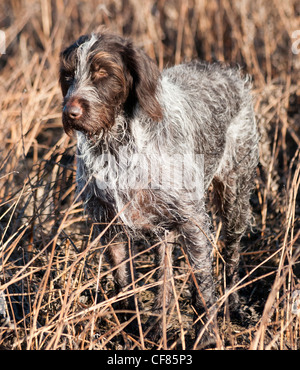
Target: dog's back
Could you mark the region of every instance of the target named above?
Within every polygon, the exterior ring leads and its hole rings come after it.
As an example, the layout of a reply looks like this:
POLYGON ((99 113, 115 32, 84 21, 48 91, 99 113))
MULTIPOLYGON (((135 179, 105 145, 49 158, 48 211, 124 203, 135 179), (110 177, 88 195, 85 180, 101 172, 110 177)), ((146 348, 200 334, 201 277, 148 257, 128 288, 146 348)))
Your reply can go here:
POLYGON ((242 78, 239 70, 225 67, 218 63, 210 64, 198 61, 194 61, 169 68, 162 71, 157 90, 157 98, 162 107, 163 115, 162 121, 154 123, 148 120, 142 111, 138 111, 132 125, 132 129, 136 142, 148 147, 153 156, 157 148, 160 152, 164 152, 170 155, 189 153, 203 155, 205 190, 209 186, 215 174, 222 170, 222 163, 224 158, 235 160, 232 148, 237 140, 240 141, 239 145, 246 145, 250 136, 253 142, 248 144, 256 147, 257 137, 256 127, 248 78, 242 78))

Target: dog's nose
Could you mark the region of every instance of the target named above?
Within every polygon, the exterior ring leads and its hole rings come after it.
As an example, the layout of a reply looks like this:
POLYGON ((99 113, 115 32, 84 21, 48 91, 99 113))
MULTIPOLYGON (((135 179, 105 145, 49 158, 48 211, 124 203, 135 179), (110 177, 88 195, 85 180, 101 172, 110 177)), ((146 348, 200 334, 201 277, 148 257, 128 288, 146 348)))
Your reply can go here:
POLYGON ((81 107, 78 103, 72 102, 73 103, 67 103, 64 107, 63 109, 63 113, 69 117, 69 118, 74 119, 78 119, 82 116, 83 112, 81 107))

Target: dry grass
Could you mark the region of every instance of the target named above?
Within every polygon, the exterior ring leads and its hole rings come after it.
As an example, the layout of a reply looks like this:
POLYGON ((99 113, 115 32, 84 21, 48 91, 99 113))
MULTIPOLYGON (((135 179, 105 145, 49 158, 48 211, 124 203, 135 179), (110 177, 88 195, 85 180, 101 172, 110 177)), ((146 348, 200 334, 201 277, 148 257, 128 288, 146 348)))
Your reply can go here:
POLYGON ((104 246, 92 241, 92 228, 74 194, 75 142, 63 133, 60 116, 61 96, 57 80, 58 58, 61 48, 79 36, 104 24, 112 30, 133 38, 161 67, 197 57, 207 60, 215 59, 242 66, 245 72, 253 75, 253 92, 261 139, 261 164, 257 171, 256 190, 252 200, 256 227, 243 240, 241 279, 238 285, 250 317, 245 323, 229 323, 226 302, 228 296, 223 283, 222 241, 218 237, 221 226, 217 218, 213 217, 215 232, 215 266, 219 295, 219 348, 238 349, 300 349, 299 316, 292 314, 292 292, 300 288, 299 247, 300 204, 299 200, 300 168, 300 110, 300 55, 291 54, 292 32, 300 28, 300 8, 298 0, 275 1, 259 0, 164 1, 114 0, 73 2, 58 0, 11 0, 0 4, 0 29, 6 32, 6 53, 0 57, 0 143, 0 314, 0 348, 15 349, 50 349, 187 348, 193 346, 192 325, 193 314, 187 287, 191 272, 183 252, 179 249, 175 252, 173 286, 176 299, 171 314, 165 318, 165 335, 160 343, 150 343, 144 335, 147 329, 143 324, 147 318, 155 284, 153 259, 150 247, 139 246, 134 262, 137 267, 137 280, 121 295, 114 297, 111 272, 103 257, 104 246), (139 324, 139 335, 129 335, 124 329, 128 323, 120 323, 114 303, 134 293, 142 303, 136 313, 139 324))

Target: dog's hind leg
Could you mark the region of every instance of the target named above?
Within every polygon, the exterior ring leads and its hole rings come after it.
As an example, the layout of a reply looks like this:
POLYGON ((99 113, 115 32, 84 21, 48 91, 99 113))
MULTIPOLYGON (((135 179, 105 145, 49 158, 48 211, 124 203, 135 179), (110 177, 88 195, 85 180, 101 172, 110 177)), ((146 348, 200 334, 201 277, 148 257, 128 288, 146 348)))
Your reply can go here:
MULTIPOLYGON (((251 216, 250 197, 254 183, 255 169, 257 162, 256 142, 248 141, 248 147, 240 145, 235 151, 235 156, 233 165, 231 169, 226 172, 226 168, 222 171, 221 176, 213 182, 215 187, 217 184, 219 199, 219 206, 224 226, 225 244, 225 248, 224 257, 226 265, 226 289, 229 290, 238 282, 239 276, 238 272, 240 257, 240 241, 250 224, 251 216)), ((229 299, 229 303, 231 312, 240 315, 239 293, 236 291, 230 294, 229 299)))

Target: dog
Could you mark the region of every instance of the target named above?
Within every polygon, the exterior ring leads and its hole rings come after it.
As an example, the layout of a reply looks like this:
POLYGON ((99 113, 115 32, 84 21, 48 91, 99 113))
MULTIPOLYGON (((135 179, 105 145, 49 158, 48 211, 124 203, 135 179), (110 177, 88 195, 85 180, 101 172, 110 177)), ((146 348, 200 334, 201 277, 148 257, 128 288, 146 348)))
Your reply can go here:
MULTIPOLYGON (((224 226, 226 273, 226 287, 230 289, 238 282, 238 274, 240 241, 250 223, 251 213, 249 200, 254 183, 255 168, 258 162, 258 138, 248 78, 242 78, 239 69, 196 61, 174 66, 160 72, 156 64, 139 48, 127 39, 105 31, 82 36, 73 44, 60 53, 60 83, 63 96, 62 122, 65 132, 70 135, 75 131, 77 136, 77 188, 88 213, 95 222, 104 225, 111 224, 102 237, 108 259, 112 265, 117 293, 125 289, 132 282, 129 266, 129 240, 152 237, 157 239, 156 253, 159 266, 157 277, 159 283, 153 309, 158 319, 149 334, 154 341, 162 336, 163 321, 162 314, 167 312, 172 298, 172 283, 171 252, 176 239, 182 243, 192 269, 192 301, 197 318, 196 335, 201 334, 201 343, 207 344, 215 342, 217 333, 214 328, 214 319, 216 311, 216 296, 212 264, 213 244, 210 239, 210 218, 206 210, 205 195, 212 184, 216 197, 216 205, 224 226)), ((235 292, 230 295, 230 306, 233 311, 239 311, 239 295, 235 292)))

